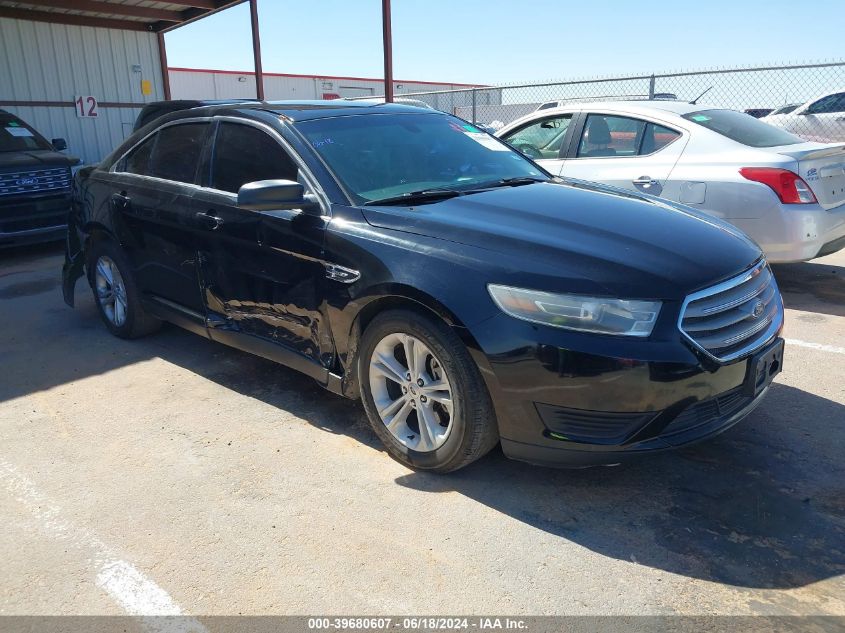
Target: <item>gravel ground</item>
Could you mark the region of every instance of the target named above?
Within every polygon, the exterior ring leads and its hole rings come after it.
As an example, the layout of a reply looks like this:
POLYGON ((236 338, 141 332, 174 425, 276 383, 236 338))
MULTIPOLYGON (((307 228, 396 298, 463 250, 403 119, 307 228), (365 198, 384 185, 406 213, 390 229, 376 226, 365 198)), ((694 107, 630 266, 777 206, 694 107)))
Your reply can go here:
POLYGON ((63 305, 60 289, 61 250, 53 246, 0 251, 0 571, 0 614, 374 614, 845 614, 845 252, 811 263, 776 267, 787 306, 785 367, 764 403, 736 429, 697 447, 613 468, 559 472, 508 461, 497 451, 475 465, 447 477, 413 473, 387 457, 366 424, 361 406, 326 392, 298 373, 172 327, 133 343, 112 338, 100 323, 87 286, 79 284, 75 311, 63 305))

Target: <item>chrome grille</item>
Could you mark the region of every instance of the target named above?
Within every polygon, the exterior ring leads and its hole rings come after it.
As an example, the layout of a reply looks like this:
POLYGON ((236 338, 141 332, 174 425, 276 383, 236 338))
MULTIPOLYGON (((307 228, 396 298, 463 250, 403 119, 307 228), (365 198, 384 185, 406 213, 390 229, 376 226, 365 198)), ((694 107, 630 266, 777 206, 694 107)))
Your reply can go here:
POLYGON ((733 360, 757 350, 777 333, 783 322, 783 306, 774 276, 764 260, 735 278, 691 295, 684 302, 679 321, 681 333, 697 347, 715 359, 723 362, 733 360))
POLYGON ((17 195, 36 192, 56 192, 69 189, 71 180, 71 170, 67 167, 59 168, 26 170, 9 173, 0 173, 0 196, 17 195))

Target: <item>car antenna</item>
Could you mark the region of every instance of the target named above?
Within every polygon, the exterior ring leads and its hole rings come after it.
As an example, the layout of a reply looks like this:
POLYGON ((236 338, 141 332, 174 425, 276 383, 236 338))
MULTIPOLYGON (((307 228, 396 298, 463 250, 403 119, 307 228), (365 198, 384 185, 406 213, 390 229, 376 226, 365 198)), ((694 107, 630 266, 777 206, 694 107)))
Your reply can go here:
POLYGON ((698 103, 696 102, 714 87, 712 85, 709 87, 695 98, 695 99, 689 102, 690 104, 695 105, 698 103))

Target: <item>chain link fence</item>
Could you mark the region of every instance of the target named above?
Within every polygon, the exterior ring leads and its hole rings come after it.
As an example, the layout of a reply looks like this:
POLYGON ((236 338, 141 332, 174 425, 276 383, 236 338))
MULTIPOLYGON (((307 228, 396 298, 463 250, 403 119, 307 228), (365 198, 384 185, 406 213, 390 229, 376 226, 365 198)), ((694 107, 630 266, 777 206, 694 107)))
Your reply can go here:
POLYGON ((819 63, 667 73, 624 77, 608 77, 539 84, 528 84, 433 92, 397 93, 396 101, 421 101, 436 109, 451 113, 475 123, 497 128, 538 109, 582 102, 626 100, 678 100, 743 111, 794 133, 809 140, 832 141, 845 141, 845 61, 819 63))

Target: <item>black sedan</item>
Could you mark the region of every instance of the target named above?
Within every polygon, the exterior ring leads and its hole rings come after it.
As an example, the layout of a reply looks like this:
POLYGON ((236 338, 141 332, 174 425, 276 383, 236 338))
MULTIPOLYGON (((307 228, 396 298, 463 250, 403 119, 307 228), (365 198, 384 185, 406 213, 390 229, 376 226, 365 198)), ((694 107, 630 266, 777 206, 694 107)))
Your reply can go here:
POLYGON ((469 464, 500 442, 506 455, 529 462, 570 466, 618 462, 627 455, 683 445, 723 431, 747 415, 758 404, 781 365, 783 309, 776 283, 758 247, 731 225, 654 198, 551 177, 533 162, 469 123, 444 113, 401 105, 346 102, 220 104, 169 114, 140 129, 99 166, 82 169, 76 178, 64 276, 64 298, 72 306, 76 279, 86 274, 105 326, 118 337, 133 338, 153 332, 164 319, 211 339, 286 364, 316 379, 331 391, 362 400, 371 424, 391 455, 410 467, 445 473, 469 464))

